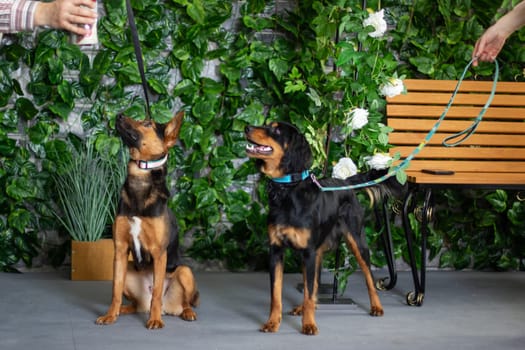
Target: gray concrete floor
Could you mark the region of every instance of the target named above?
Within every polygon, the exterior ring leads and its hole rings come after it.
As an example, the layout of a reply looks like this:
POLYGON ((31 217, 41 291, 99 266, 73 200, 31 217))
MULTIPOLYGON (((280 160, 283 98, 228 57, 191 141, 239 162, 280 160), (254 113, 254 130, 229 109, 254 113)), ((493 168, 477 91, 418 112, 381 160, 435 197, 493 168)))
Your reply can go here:
MULTIPOLYGON (((89 349, 141 350, 148 349, 313 349, 317 350, 334 349, 477 349, 525 349, 525 273, 499 273, 440 271, 428 272, 426 296, 423 307, 410 307, 405 304, 405 293, 413 289, 409 272, 400 272, 397 285, 393 290, 379 293, 386 313, 380 318, 368 316, 368 299, 362 275, 358 273, 351 275, 346 295, 355 301, 355 305, 319 306, 316 317, 320 332, 319 336, 307 336, 300 334, 300 318, 284 314, 280 332, 273 334, 259 333, 258 328, 268 317, 269 303, 269 281, 266 273, 239 273, 197 272, 196 276, 201 295, 201 306, 197 308, 198 318, 197 322, 187 322, 175 317, 164 317, 166 327, 160 330, 147 330, 144 326, 147 316, 143 314, 121 316, 116 324, 108 326, 95 326, 94 319, 106 311, 110 301, 111 282, 71 282, 64 271, 16 274, 0 273, 0 349, 80 350, 89 349)), ((286 274, 283 297, 284 311, 301 302, 302 295, 295 288, 302 278, 296 274, 286 274)), ((376 271, 375 277, 386 276, 380 271, 376 271)), ((323 282, 330 282, 330 276, 323 276, 323 282)))

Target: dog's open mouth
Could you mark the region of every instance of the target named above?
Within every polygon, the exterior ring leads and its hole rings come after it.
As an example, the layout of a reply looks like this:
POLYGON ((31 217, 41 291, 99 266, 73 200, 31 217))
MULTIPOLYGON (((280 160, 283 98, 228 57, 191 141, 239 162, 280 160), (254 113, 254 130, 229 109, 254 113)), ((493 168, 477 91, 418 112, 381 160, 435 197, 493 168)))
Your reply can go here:
POLYGON ((269 155, 273 153, 273 148, 269 146, 265 145, 259 145, 254 143, 250 141, 251 142, 247 144, 246 148, 246 152, 250 155, 269 155))

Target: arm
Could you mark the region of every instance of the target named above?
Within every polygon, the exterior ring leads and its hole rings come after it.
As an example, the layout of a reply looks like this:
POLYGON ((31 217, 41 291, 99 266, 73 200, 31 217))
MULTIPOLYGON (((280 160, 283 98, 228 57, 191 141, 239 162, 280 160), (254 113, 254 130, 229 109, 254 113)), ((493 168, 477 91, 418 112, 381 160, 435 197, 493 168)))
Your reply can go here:
POLYGON ((49 26, 54 28, 67 30, 79 35, 84 35, 88 33, 88 30, 77 24, 93 24, 97 16, 93 10, 96 5, 96 0, 56 0, 52 2, 45 2, 25 0, 0 0, 0 32, 11 32, 30 31, 39 26, 49 26))
POLYGON ((503 47, 507 38, 513 33, 525 25, 525 1, 522 1, 509 12, 498 20, 495 24, 488 28, 482 36, 478 40, 473 51, 472 56, 474 60, 473 65, 477 67, 478 61, 494 61, 503 47))

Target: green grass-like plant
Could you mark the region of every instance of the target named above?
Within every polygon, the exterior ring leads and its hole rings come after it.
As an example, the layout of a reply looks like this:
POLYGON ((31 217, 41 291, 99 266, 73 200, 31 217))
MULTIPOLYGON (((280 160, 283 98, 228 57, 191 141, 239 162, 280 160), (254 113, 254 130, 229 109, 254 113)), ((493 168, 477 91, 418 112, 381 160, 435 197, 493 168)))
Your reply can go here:
POLYGON ((73 148, 71 155, 65 158, 54 177, 57 197, 57 209, 54 213, 74 241, 95 241, 101 239, 109 220, 113 217, 116 210, 118 191, 123 179, 125 166, 116 158, 106 158, 99 154, 90 142, 80 150, 73 148))

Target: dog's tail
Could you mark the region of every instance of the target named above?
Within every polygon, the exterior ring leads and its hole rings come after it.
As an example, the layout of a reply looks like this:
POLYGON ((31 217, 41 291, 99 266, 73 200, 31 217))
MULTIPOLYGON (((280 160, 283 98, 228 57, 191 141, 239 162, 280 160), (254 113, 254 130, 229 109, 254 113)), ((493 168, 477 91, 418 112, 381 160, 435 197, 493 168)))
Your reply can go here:
MULTIPOLYGON (((376 203, 378 203, 386 198, 402 198, 406 191, 406 184, 399 183, 395 176, 392 176, 383 181, 373 185, 363 188, 367 193, 370 198, 371 203, 370 204, 371 208, 376 203)), ((345 183, 350 186, 376 180, 388 173, 388 168, 383 170, 373 170, 363 173, 357 173, 357 174, 345 179, 345 183)))

